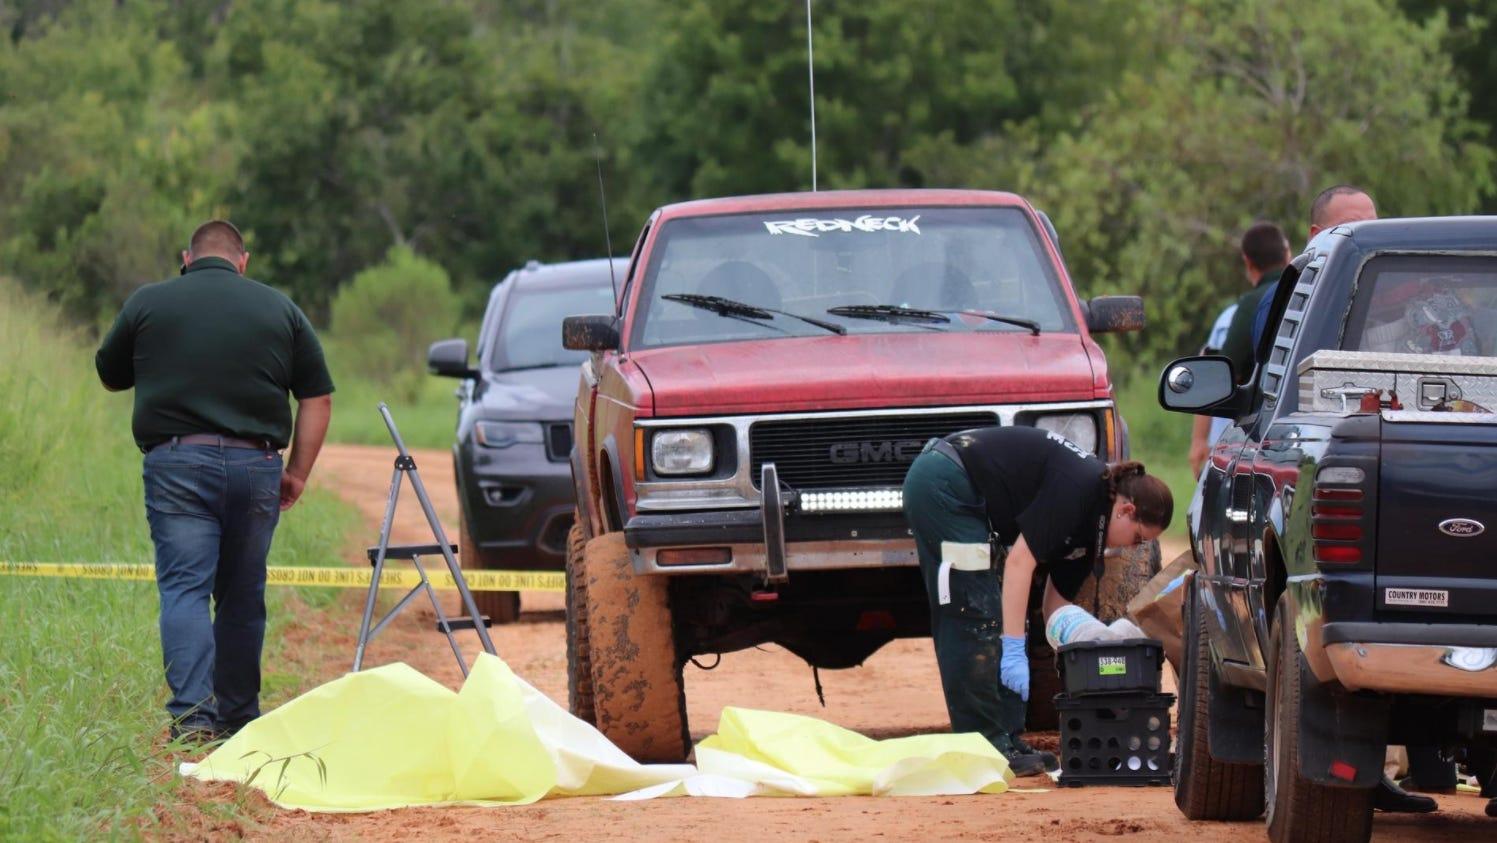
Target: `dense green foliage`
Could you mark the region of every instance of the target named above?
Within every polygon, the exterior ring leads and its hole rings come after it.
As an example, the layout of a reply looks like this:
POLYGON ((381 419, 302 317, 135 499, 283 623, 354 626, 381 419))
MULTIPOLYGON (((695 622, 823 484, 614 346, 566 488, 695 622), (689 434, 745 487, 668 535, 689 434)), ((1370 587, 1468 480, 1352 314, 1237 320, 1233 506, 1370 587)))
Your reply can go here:
MULTIPOLYGON (((151 834, 153 822, 172 822, 171 809, 159 815, 152 811, 177 784, 167 729, 153 583, 0 577, 0 838, 5 840, 104 839, 151 834)), ((0 561, 151 563, 152 553, 143 510, 139 458, 129 436, 129 395, 106 395, 96 382, 90 345, 60 326, 59 313, 0 278, 0 394, 0 461, 0 561)), ((358 514, 326 492, 313 489, 282 519, 271 554, 271 564, 337 564, 358 514)), ((312 677, 295 675, 277 652, 284 639, 277 629, 302 602, 275 588, 269 593, 271 624, 264 688, 270 705, 306 689, 312 677)), ((308 590, 306 599, 325 602, 332 592, 308 590)))
MULTIPOLYGON (((173 271, 180 242, 195 220, 226 213, 247 229, 257 275, 286 289, 323 325, 339 288, 399 246, 443 267, 473 317, 486 284, 526 258, 571 259, 602 252, 594 155, 607 170, 615 242, 625 245, 653 205, 707 195, 810 187, 804 6, 743 0, 501 0, 374 0, 33 0, 0 9, 0 263, 87 321, 99 320, 135 286, 173 271)), ((1148 295, 1152 329, 1120 346, 1150 362, 1198 343, 1207 310, 1240 292, 1236 234, 1256 217, 1279 221, 1300 245, 1308 202, 1320 187, 1343 180, 1368 185, 1385 214, 1461 213, 1492 206, 1494 83, 1492 2, 1219 0, 909 3, 902 0, 820 1, 815 19, 820 182, 823 187, 966 186, 1020 190, 1053 216, 1082 294, 1132 290, 1148 295)))
POLYGON ((433 336, 445 336, 456 331, 461 304, 452 290, 447 274, 438 264, 421 257, 404 245, 393 247, 384 263, 361 271, 335 295, 332 305, 332 329, 343 352, 341 370, 369 380, 387 380, 401 396, 412 396, 426 380, 425 365, 427 347, 433 336))

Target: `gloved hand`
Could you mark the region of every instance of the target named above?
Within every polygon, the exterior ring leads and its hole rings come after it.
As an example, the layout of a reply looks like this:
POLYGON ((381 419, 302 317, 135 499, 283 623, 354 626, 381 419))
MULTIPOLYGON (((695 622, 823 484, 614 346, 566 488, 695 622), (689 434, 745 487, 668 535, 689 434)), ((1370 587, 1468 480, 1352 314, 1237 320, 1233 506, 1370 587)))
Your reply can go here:
POLYGON ((1002 645, 1002 653, 999 672, 1002 685, 1019 694, 1023 700, 1027 701, 1029 694, 1029 684, 1030 680, 1029 665, 1023 636, 1006 636, 1001 637, 1002 645))

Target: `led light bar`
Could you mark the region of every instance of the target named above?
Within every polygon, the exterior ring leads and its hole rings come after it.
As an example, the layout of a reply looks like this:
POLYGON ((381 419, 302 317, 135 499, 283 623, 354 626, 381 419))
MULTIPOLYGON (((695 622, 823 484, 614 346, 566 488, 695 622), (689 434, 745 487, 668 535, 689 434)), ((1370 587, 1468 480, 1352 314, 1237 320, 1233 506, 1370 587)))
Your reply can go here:
POLYGON ((902 490, 897 487, 880 488, 860 488, 801 492, 799 496, 799 507, 802 512, 808 513, 901 511, 903 505, 902 490))

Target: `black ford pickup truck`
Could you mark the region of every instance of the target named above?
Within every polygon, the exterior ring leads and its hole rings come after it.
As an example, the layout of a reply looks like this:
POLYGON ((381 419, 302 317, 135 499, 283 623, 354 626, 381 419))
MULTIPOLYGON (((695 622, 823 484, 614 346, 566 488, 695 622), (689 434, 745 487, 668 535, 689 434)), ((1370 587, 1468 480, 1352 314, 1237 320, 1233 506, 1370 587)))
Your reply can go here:
POLYGON ((1371 833, 1374 793, 1388 743, 1472 748, 1497 743, 1497 422, 1497 217, 1372 220, 1324 232, 1287 270, 1277 289, 1252 376, 1238 386, 1226 357, 1197 356, 1175 360, 1162 373, 1158 399, 1167 409, 1230 418, 1235 424, 1215 443, 1189 509, 1192 548, 1200 568, 1186 599, 1176 803, 1191 819, 1252 819, 1266 811, 1271 840, 1367 840, 1371 833))

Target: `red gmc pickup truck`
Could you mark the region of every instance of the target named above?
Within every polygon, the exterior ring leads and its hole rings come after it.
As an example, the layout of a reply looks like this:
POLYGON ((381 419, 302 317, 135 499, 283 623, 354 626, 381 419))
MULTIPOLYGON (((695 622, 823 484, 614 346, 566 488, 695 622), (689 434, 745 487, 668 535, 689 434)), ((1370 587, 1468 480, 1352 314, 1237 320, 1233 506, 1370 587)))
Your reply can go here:
MULTIPOLYGON (((1091 334, 1143 327, 1142 301, 1132 295, 1077 299, 1048 219, 1016 194, 970 190, 872 190, 786 194, 693 201, 659 208, 649 217, 619 286, 616 313, 567 318, 563 344, 593 353, 581 367, 572 466, 579 510, 568 551, 568 653, 571 709, 639 760, 679 760, 690 751, 682 673, 687 660, 774 642, 819 668, 855 667, 893 638, 929 635, 929 612, 900 498, 904 474, 927 439, 985 425, 1032 425, 1051 430, 1110 460, 1127 448, 1104 357, 1091 334)), ((1049 649, 1034 622, 1037 657, 1049 649)))

